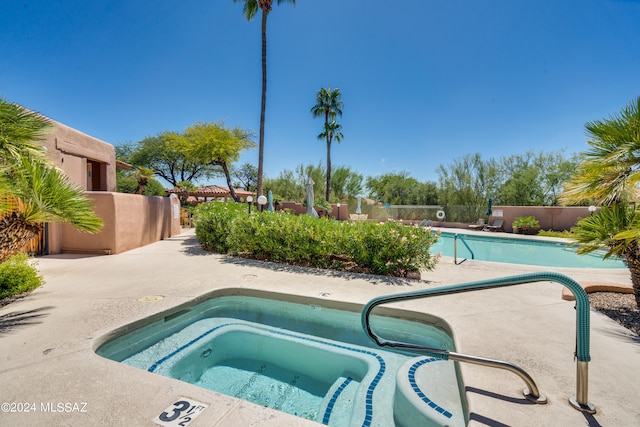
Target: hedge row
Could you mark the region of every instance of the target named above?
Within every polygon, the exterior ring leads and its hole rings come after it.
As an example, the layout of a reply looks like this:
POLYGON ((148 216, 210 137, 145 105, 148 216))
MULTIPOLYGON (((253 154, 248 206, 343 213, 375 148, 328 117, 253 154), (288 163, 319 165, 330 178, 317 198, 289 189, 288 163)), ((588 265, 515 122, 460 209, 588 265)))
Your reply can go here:
POLYGON ((196 234, 203 248, 207 250, 250 258, 297 265, 402 277, 423 269, 431 270, 435 265, 437 259, 429 254, 429 249, 438 237, 430 229, 406 226, 395 222, 377 223, 364 222, 360 223, 340 222, 324 218, 320 219, 306 215, 296 216, 281 212, 265 212, 248 214, 246 207, 240 204, 211 202, 199 206, 195 212, 196 234))

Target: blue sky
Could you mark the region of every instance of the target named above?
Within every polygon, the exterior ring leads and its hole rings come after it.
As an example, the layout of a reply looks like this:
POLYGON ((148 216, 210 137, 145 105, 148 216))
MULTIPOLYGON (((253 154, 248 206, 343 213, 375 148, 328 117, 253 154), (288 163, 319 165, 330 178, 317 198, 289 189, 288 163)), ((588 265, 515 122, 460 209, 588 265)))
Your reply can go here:
MULTIPOLYGON (((332 165, 346 165, 366 176, 405 171, 421 181, 437 181, 437 168, 469 153, 481 152, 485 160, 531 150, 548 152, 564 149, 567 154, 586 150, 585 122, 608 117, 640 94, 640 1, 624 0, 405 0, 398 2, 375 0, 297 0, 297 5, 276 5, 268 20, 268 78, 265 151, 265 175, 272 177, 299 164, 326 163, 326 144, 316 139, 322 124, 309 113, 319 87, 340 87, 344 104, 343 142, 332 146, 332 165)), ((53 119, 112 144, 137 141, 165 130, 179 131, 196 122, 225 120, 226 124, 258 132, 261 82, 259 15, 248 23, 242 14, 242 6, 229 0, 123 0, 101 1, 61 0, 13 0, 0 2, 0 97, 43 113, 53 119)), ((244 153, 240 162, 257 163, 258 149, 244 153)))

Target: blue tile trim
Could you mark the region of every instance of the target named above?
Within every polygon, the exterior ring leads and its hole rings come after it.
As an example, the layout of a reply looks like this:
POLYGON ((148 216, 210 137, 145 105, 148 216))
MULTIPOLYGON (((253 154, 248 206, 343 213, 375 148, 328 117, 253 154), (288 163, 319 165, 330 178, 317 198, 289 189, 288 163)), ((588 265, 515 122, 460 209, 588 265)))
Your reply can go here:
POLYGON ((379 363, 379 369, 366 391, 365 417, 361 427, 370 427, 373 419, 373 394, 377 386, 386 370, 386 364, 383 358, 374 352, 369 350, 351 347, 314 338, 310 336, 298 335, 268 328, 244 323, 234 322, 219 325, 209 330, 188 342, 164 357, 158 360, 147 369, 150 372, 154 372, 159 366, 186 349, 201 340, 215 331, 227 326, 247 326, 279 335, 285 336, 317 343, 372 356, 376 358, 379 363))
POLYGON ((152 366, 147 369, 149 372, 153 372, 162 364, 168 360, 199 341, 203 338, 209 335, 215 331, 223 327, 234 325, 234 323, 225 323, 227 324, 222 324, 215 327, 197 337, 183 345, 166 356, 155 362, 152 366))
POLYGON ((426 396, 419 387, 416 382, 415 377, 416 372, 419 367, 431 362, 437 361, 441 361, 443 359, 435 358, 429 358, 427 359, 423 359, 413 364, 409 370, 408 375, 408 379, 411 386, 414 391, 422 401, 426 403, 430 407, 441 414, 448 418, 450 418, 454 415, 438 405, 426 396))
POLYGON ((322 424, 328 425, 332 410, 334 405, 342 392, 348 385, 348 384, 352 382, 352 377, 347 377, 340 386, 336 389, 329 402, 326 409, 324 414, 322 424))

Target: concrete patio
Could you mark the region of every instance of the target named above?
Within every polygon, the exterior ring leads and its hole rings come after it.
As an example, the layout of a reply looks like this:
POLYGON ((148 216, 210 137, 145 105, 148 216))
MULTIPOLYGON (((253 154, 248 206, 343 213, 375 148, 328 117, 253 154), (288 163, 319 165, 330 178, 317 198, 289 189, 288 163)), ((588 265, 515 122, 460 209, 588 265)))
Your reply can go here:
MULTIPOLYGON (((362 304, 375 296, 536 271, 557 271, 579 282, 599 282, 629 285, 628 270, 555 269, 469 260, 458 266, 449 258, 442 258, 433 272, 423 272, 421 282, 331 272, 237 259, 202 251, 191 230, 181 235, 118 255, 104 256, 58 255, 39 258, 39 268, 47 283, 30 295, 0 309, 0 402, 28 403, 29 413, 7 412, 4 403, 0 415, 0 426, 155 426, 152 420, 179 398, 186 397, 209 405, 189 426, 313 426, 318 424, 96 356, 95 349, 113 330, 221 288, 252 288, 362 304)), ((599 312, 591 311, 591 362, 589 366, 589 400, 597 407, 596 415, 586 415, 570 407, 567 398, 576 394, 575 331, 574 302, 562 300, 562 285, 545 282, 397 303, 397 307, 426 312, 444 319, 454 332, 457 352, 512 362, 529 372, 548 401, 546 405, 531 404, 522 397, 523 383, 515 374, 465 363, 460 366, 469 407, 472 426, 640 426, 640 339, 599 312)))

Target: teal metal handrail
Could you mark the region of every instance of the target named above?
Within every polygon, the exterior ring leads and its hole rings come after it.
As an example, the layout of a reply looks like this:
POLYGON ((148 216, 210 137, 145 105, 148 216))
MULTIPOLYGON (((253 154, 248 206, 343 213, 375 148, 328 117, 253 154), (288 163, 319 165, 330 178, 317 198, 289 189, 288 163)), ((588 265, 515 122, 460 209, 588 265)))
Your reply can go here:
POLYGON ((487 289, 544 281, 550 281, 559 283, 565 286, 573 293, 576 303, 576 343, 577 373, 576 396, 572 396, 569 401, 574 408, 584 412, 592 413, 596 412, 595 406, 588 402, 588 370, 590 339, 589 301, 585 290, 575 281, 567 276, 552 272, 539 272, 493 279, 484 280, 396 294, 374 298, 366 304, 362 311, 361 320, 364 331, 378 346, 419 350, 433 357, 476 363, 510 370, 522 377, 529 387, 529 393, 535 398, 540 396, 534 383, 530 382, 527 375, 521 375, 523 371, 519 368, 509 364, 508 368, 499 365, 505 363, 460 354, 441 349, 427 347, 382 339, 372 331, 369 318, 373 309, 378 305, 407 300, 487 289), (473 362, 473 359, 479 359, 483 362, 473 362))
POLYGON ((458 265, 467 260, 465 259, 459 262, 458 264, 457 259, 457 240, 460 239, 466 248, 467 248, 471 255, 471 259, 475 259, 475 257, 474 253, 465 240, 462 236, 456 233, 454 236, 454 264, 458 265))

